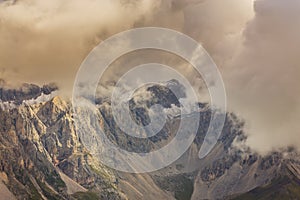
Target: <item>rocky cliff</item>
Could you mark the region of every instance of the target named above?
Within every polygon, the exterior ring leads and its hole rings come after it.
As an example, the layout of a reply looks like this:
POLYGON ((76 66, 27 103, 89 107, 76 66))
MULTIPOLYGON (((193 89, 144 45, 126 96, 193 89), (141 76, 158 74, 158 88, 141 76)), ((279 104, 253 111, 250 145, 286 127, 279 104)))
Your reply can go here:
POLYGON ((72 199, 74 194, 78 196, 77 192, 96 192, 98 197, 106 198, 111 196, 114 199, 121 199, 121 195, 115 186, 115 176, 110 170, 95 161, 80 143, 74 128, 70 106, 69 104, 58 97, 55 97, 49 101, 35 105, 29 105, 25 104, 13 109, 0 111, 0 133, 0 155, 1 159, 0 166, 1 173, 8 179, 4 183, 10 191, 15 195, 17 199, 72 199))
MULTIPOLYGON (((208 128, 211 112, 208 104, 199 103, 200 123, 197 135, 189 150, 181 158, 171 165, 158 171, 146 174, 131 174, 118 172, 108 168, 97 161, 82 143, 75 128, 72 107, 69 101, 64 100, 57 96, 49 100, 33 102, 27 100, 41 95, 41 90, 45 95, 53 90, 47 88, 47 92, 33 86, 33 90, 27 90, 26 95, 14 89, 2 91, 1 95, 2 103, 6 101, 23 101, 15 106, 0 109, 0 192, 12 199, 154 199, 229 199, 240 198, 244 194, 253 199, 258 192, 266 193, 265 188, 276 188, 284 182, 285 186, 280 194, 284 195, 289 198, 287 190, 299 188, 300 157, 296 151, 292 148, 262 156, 253 152, 247 147, 243 145, 246 138, 243 132, 244 121, 239 120, 232 112, 227 114, 224 128, 217 144, 207 157, 199 160, 198 152, 204 139, 205 133, 208 128)), ((177 129, 180 122, 179 117, 169 118, 163 129, 156 135, 146 139, 132 137, 122 132, 115 122, 111 113, 111 106, 109 101, 101 101, 98 106, 103 118, 108 123, 103 127, 112 142, 129 151, 147 152, 163 146, 170 141, 177 129)), ((159 103, 167 110, 181 105, 171 91, 161 86, 148 85, 145 91, 150 92, 150 96, 137 91, 138 97, 130 100, 131 117, 139 124, 145 125, 149 124, 149 106, 159 103)), ((179 90, 183 89, 173 80, 170 84, 179 90)), ((194 120, 193 115, 188 115, 189 120, 194 120)), ((184 90, 181 97, 185 97, 184 90)))

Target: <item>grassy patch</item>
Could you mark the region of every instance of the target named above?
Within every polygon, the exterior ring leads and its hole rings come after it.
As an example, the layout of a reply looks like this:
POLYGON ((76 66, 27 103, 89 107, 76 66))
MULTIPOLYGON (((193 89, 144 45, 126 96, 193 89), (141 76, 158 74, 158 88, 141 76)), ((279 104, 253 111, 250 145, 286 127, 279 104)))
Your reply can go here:
POLYGON ((188 177, 188 175, 184 174, 180 174, 178 175, 163 177, 157 177, 154 179, 157 185, 162 189, 167 191, 174 192, 174 195, 175 199, 180 200, 190 200, 194 190, 193 184, 193 180, 188 177))
POLYGON ((55 190, 60 191, 61 188, 66 188, 66 184, 64 182, 60 177, 58 173, 56 171, 52 171, 51 173, 46 176, 46 182, 52 186, 55 190))
POLYGON ((46 184, 41 182, 37 180, 38 183, 42 191, 44 196, 47 197, 48 200, 60 200, 61 198, 61 197, 53 192, 46 184))
POLYGON ((300 199, 300 184, 286 175, 275 180, 270 184, 266 186, 262 187, 259 187, 247 193, 241 195, 233 199, 238 200, 268 200, 270 199, 275 200, 296 199, 300 199))
POLYGON ((99 199, 99 195, 98 197, 97 193, 89 191, 90 192, 78 192, 74 194, 73 195, 74 198, 78 200, 97 200, 99 199))

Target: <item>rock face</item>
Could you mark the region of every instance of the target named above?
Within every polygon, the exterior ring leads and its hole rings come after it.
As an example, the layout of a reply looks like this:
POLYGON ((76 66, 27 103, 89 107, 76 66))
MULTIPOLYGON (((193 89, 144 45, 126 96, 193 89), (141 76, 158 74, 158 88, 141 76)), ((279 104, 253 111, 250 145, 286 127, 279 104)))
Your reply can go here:
POLYGON ((51 101, 36 105, 25 105, 9 110, 0 110, 0 116, 1 120, 0 129, 0 155, 1 159, 0 164, 0 171, 8 177, 6 185, 11 192, 15 195, 17 199, 40 199, 44 198, 53 199, 69 199, 74 197, 68 191, 76 192, 76 189, 70 190, 75 184, 79 184, 83 187, 77 191, 80 192, 89 190, 96 193, 97 197, 106 199, 107 195, 114 199, 120 199, 121 195, 114 185, 115 177, 111 171, 95 161, 80 143, 75 131, 70 110, 70 105, 58 97, 54 97, 51 101), (74 181, 73 185, 66 181, 65 175, 74 181))
POLYGON ((273 199, 277 200, 286 199, 300 199, 299 176, 299 167, 296 167, 294 163, 289 162, 289 163, 285 165, 281 165, 281 171, 280 176, 276 177, 272 182, 261 187, 258 187, 244 194, 237 195, 236 197, 232 197, 232 199, 240 200, 245 199, 273 199))
MULTIPOLYGON (((227 114, 224 128, 222 134, 213 150, 203 159, 199 160, 198 153, 208 127, 211 114, 208 104, 199 103, 200 121, 198 132, 194 142, 181 158, 166 168, 147 174, 131 174, 118 172, 108 168, 97 161, 82 143, 75 128, 74 118, 70 103, 58 97, 55 97, 48 101, 35 103, 23 103, 8 109, 0 109, 0 186, 6 195, 13 196, 17 199, 226 199, 255 199, 258 192, 268 198, 274 197, 265 190, 265 186, 271 188, 280 188, 280 199, 298 199, 295 193, 299 188, 300 156, 292 149, 280 152, 273 152, 266 156, 261 156, 252 152, 247 147, 239 148, 246 138, 243 132, 243 122, 231 113, 227 114)), ((166 144, 173 138, 180 123, 179 117, 168 118, 167 122, 161 131, 155 136, 145 139, 132 137, 122 132, 115 122, 111 112, 110 102, 102 101, 98 106, 105 122, 103 127, 110 140, 121 147, 129 151, 140 152, 148 152, 160 148, 166 144)), ((147 88, 142 88, 147 94, 138 91, 129 103, 132 118, 139 124, 145 125, 149 123, 149 108, 155 104, 162 104, 164 108, 168 109, 181 106, 173 92, 162 86, 147 85, 147 88)), ((38 87, 27 85, 30 89, 24 90, 11 89, 1 96, 2 100, 17 101, 31 98, 42 93, 46 94, 52 91, 53 87, 38 87)), ((183 89, 175 80, 168 82, 182 99, 186 96, 183 89)), ((194 120, 193 115, 188 115, 189 120, 194 120)))
POLYGON ((43 94, 47 95, 53 92, 54 91, 58 90, 58 86, 56 84, 52 83, 41 87, 37 86, 38 85, 23 83, 20 87, 16 88, 12 88, 8 86, 4 80, 0 80, 0 100, 4 102, 12 102, 18 105, 22 103, 25 100, 35 99, 43 94))

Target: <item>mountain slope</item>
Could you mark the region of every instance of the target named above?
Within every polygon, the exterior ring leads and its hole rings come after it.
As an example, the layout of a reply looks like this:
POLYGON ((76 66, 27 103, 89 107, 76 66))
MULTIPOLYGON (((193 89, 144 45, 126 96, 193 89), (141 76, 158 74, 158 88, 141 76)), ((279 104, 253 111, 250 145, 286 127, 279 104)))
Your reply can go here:
MULTIPOLYGON (((232 113, 227 113, 224 127, 221 136, 212 151, 204 158, 199 161, 198 152, 204 139, 211 115, 209 105, 199 102, 200 122, 196 138, 191 146, 177 161, 162 169, 151 173, 139 174, 133 174, 118 172, 107 167, 100 163, 83 144, 74 123, 74 115, 71 103, 56 96, 56 97, 39 102, 23 100, 21 104, 0 109, 0 186, 5 195, 13 195, 17 199, 156 199, 235 199, 267 199, 275 197, 295 199, 299 198, 300 156, 294 149, 290 149, 272 153, 262 156, 251 151, 247 146, 243 146, 246 138, 243 132, 244 122, 239 119, 232 113)), ((158 134, 146 139, 141 139, 129 136, 120 130, 112 115, 110 101, 100 101, 98 107, 102 115, 102 127, 111 141, 128 151, 145 152, 160 148, 170 141, 174 136, 180 122, 179 115, 169 117, 166 124, 158 134)), ((135 96, 130 100, 131 116, 137 123, 144 125, 149 124, 149 107, 162 101, 165 111, 176 113, 180 105, 171 92, 165 88, 160 86, 148 85, 146 89, 142 88, 147 94, 137 90, 135 96)), ((195 121, 193 114, 182 116, 195 121)), ((177 87, 181 90, 181 86, 175 81, 172 87, 177 87)), ((87 115, 86 124, 90 123, 87 115)), ((184 99, 184 91, 181 95, 184 99)))
POLYGON ((250 200, 254 199, 261 200, 275 199, 273 200, 292 199, 300 199, 300 181, 296 175, 287 167, 285 170, 285 172, 281 174, 278 178, 274 179, 270 184, 260 187, 254 189, 233 199, 236 200, 250 200))
POLYGON ((0 164, 0 169, 8 178, 6 185, 18 199, 39 199, 43 198, 64 199, 71 198, 71 193, 84 191, 87 189, 93 190, 104 195, 108 193, 115 198, 120 197, 114 185, 114 175, 110 170, 95 161, 87 151, 81 145, 75 131, 69 105, 58 97, 54 97, 51 101, 35 105, 22 105, 16 108, 9 110, 0 110, 0 133, 0 155, 1 159, 0 164), (71 190, 69 185, 70 181, 63 175, 65 174, 83 187, 75 187, 71 190))

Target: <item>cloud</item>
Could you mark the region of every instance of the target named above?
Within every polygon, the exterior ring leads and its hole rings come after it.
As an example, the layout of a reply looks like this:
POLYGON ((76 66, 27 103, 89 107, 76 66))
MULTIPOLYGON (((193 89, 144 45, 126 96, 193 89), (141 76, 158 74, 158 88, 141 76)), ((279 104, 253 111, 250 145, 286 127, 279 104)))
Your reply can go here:
POLYGON ((284 1, 278 0, 257 0, 254 4, 255 17, 248 22, 243 34, 243 41, 242 48, 231 62, 225 73, 229 95, 229 102, 232 108, 246 119, 248 139, 247 142, 252 148, 262 153, 289 146, 300 146, 299 138, 300 134, 298 126, 300 111, 300 96, 299 92, 300 78, 300 62, 299 58, 300 46, 300 2, 293 0, 284 1))
MULTIPOLYGON (((210 29, 212 34, 218 32, 222 35, 225 24, 218 28, 225 21, 220 19, 233 11, 237 14, 241 4, 236 0, 225 0, 222 4, 229 12, 223 12, 216 17, 212 17, 222 9, 218 0, 207 1, 203 0, 143 0, 139 1, 133 0, 69 0, 65 1, 55 0, 48 1, 28 0, 20 0, 15 2, 9 1, 0 4, 0 76, 13 82, 31 82, 43 84, 47 82, 58 82, 63 89, 70 91, 74 80, 75 75, 82 61, 93 47, 106 38, 118 32, 129 29, 133 27, 150 26, 158 26, 170 28, 182 31, 202 41, 206 44, 209 39, 206 29, 210 29), (192 33, 200 33, 205 35, 205 37, 199 37, 192 33), (227 3, 232 1, 236 2, 238 6, 227 3), (214 7, 218 7, 218 12, 214 12, 214 7), (198 20, 201 24, 195 24, 198 20), (196 19, 195 23, 191 23, 196 19), (209 24, 217 24, 214 26, 209 24)), ((249 2, 252 0, 245 0, 249 2)))
POLYGON ((56 81, 63 84, 71 85, 77 70, 80 64, 89 51, 98 43, 112 34, 131 28, 140 21, 146 21, 151 19, 151 15, 160 4, 158 0, 127 1, 123 0, 69 0, 65 1, 55 0, 48 1, 28 0, 20 0, 12 4, 5 2, 0 4, 0 69, 5 70, 4 77, 13 81, 17 77, 23 81, 45 82, 52 81, 56 81))
MULTIPOLYGON (((49 1, 27 0, 20 0, 13 3, 1 2, 0 7, 0 77, 12 82, 22 81, 45 84, 43 83, 56 81, 64 89, 69 92, 72 87, 75 75, 81 63, 91 49, 101 41, 115 33, 135 27, 150 26, 157 26, 175 29, 187 34, 203 44, 218 65, 224 78, 227 91, 229 108, 246 120, 248 138, 247 144, 261 153, 291 145, 300 146, 297 123, 300 115, 300 107, 298 87, 300 80, 300 59, 298 58, 300 50, 300 2, 296 0, 221 0, 90 0, 53 0, 49 1)), ((162 63, 167 64, 177 63, 177 67, 184 74, 192 77, 195 71, 185 68, 185 64, 174 58, 168 58, 162 63)), ((120 59, 116 66, 111 68, 111 75, 118 76, 122 71, 116 68, 126 61, 126 65, 142 63, 137 59, 120 59)), ((153 57, 160 57, 154 52, 147 57, 140 52, 128 58, 139 56, 145 61, 151 61, 153 57)), ((202 89, 202 83, 200 79, 195 79, 193 84, 202 89)), ((101 88, 105 93, 109 93, 111 86, 101 88)))

